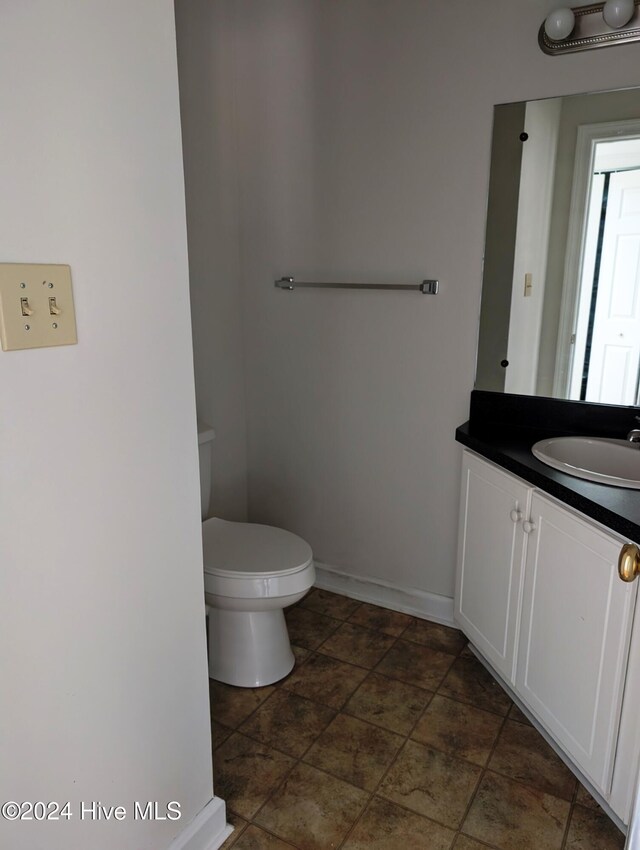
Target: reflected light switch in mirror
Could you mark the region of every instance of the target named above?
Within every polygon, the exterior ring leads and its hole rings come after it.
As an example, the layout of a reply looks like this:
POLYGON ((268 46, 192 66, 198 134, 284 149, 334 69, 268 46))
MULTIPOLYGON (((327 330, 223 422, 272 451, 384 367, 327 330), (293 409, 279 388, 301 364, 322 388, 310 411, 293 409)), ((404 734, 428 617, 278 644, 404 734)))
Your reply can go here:
POLYGON ((532 295, 532 273, 525 273, 524 297, 528 297, 532 295))
POLYGON ((0 339, 4 351, 54 346, 76 344, 77 336, 70 270, 69 265, 39 264, 19 264, 5 263, 0 265, 0 339))

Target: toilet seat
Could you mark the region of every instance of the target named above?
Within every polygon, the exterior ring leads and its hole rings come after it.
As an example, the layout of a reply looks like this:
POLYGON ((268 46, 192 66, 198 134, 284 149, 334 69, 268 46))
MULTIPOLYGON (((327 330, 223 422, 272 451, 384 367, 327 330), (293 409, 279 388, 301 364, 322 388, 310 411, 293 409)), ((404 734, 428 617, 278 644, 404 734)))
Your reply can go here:
POLYGON ((226 521, 213 517, 202 524, 205 585, 206 593, 222 596, 242 598, 284 596, 295 593, 308 585, 308 572, 314 566, 311 548, 304 540, 285 530, 261 524, 226 521))

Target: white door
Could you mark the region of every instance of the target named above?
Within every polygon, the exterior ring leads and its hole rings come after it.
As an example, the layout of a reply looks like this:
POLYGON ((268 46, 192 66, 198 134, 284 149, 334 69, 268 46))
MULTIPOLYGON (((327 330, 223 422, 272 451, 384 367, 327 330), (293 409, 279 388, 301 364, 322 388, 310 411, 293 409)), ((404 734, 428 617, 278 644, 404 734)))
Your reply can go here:
POLYGON ((610 791, 637 583, 627 584, 618 578, 617 561, 621 544, 618 540, 536 493, 532 498, 531 517, 533 528, 528 539, 516 681, 516 691, 583 772, 606 797, 610 791))
POLYGON ((635 405, 637 401, 638 372, 640 361, 640 170, 611 173, 602 247, 599 278, 586 395, 586 400, 623 405, 635 405))
POLYGON ((528 513, 531 489, 515 479, 465 451, 463 458, 458 556, 455 597, 455 618, 461 629, 507 681, 513 684, 518 610, 524 561, 524 536, 521 521, 528 513))

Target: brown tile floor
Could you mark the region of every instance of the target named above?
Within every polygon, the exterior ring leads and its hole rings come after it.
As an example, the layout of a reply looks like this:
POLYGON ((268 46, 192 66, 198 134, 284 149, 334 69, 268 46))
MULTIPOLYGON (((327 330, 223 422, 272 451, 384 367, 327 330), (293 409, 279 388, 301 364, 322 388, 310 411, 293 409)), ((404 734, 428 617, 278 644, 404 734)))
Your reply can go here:
POLYGON ((488 850, 623 850, 623 836, 472 654, 461 632, 316 589, 286 614, 296 657, 295 671, 276 685, 258 689, 239 689, 211 682, 214 781, 216 794, 226 800, 229 822, 237 828, 223 847, 246 850, 488 850))

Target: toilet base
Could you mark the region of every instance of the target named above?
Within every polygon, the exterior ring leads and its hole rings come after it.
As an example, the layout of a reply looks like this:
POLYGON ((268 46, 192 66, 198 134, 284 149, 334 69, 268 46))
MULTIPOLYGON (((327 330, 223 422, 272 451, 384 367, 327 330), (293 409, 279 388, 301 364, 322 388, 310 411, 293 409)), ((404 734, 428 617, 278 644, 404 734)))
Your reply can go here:
POLYGON ((241 687, 259 687, 271 684, 285 677, 293 668, 295 661, 291 648, 283 608, 251 612, 210 607, 208 621, 209 677, 219 682, 241 687))

